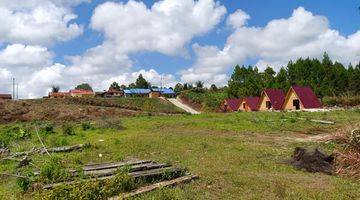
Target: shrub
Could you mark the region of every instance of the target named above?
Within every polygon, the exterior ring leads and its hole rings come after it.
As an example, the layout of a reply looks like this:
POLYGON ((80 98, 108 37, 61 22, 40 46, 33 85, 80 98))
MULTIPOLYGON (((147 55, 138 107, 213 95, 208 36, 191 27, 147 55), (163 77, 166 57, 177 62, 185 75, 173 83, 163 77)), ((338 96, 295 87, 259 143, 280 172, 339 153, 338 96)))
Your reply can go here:
POLYGON ((86 131, 92 129, 93 129, 93 127, 91 123, 89 122, 84 122, 81 124, 82 130, 86 131))
POLYGON ((0 134, 0 147, 3 148, 8 147, 8 145, 12 142, 17 140, 21 140, 26 139, 31 137, 31 133, 28 129, 18 126, 9 126, 11 127, 6 127, 4 131, 0 134))
POLYGON ((50 123, 46 123, 42 125, 40 129, 40 132, 45 135, 47 135, 55 133, 54 129, 54 125, 50 123))
POLYGON ((71 123, 67 123, 63 125, 62 128, 62 133, 65 135, 76 135, 75 129, 73 125, 71 123))

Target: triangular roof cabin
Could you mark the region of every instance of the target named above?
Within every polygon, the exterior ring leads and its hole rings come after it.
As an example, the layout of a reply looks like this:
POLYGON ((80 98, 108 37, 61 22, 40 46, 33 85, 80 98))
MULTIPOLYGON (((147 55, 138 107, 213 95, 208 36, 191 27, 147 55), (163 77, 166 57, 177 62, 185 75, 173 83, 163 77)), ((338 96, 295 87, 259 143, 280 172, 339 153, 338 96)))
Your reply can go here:
POLYGON ((243 99, 238 110, 241 111, 247 112, 256 111, 258 110, 258 106, 260 98, 258 97, 247 97, 243 99))
POLYGON ((322 106, 319 100, 311 88, 307 86, 299 86, 293 85, 289 90, 286 95, 284 104, 282 105, 283 110, 297 110, 310 109, 314 109, 321 108, 322 106))
POLYGON ((285 100, 285 94, 283 90, 281 89, 276 89, 270 88, 263 90, 263 91, 260 98, 258 110, 260 111, 273 110, 281 110, 284 102, 285 100))
POLYGON ((241 102, 242 102, 242 98, 237 98, 239 99, 234 98, 230 99, 230 98, 226 99, 225 99, 221 105, 221 110, 224 112, 230 112, 237 111, 239 107, 241 102))

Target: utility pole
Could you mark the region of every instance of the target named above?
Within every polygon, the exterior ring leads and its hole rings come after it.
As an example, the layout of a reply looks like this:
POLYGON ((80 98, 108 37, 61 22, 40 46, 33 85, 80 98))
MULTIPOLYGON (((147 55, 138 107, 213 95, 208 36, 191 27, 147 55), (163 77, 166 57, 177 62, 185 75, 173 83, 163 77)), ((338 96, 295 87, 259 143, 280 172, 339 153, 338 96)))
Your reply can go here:
POLYGON ((17 82, 16 87, 16 97, 17 101, 19 98, 18 94, 19 90, 18 91, 19 85, 17 82))
POLYGON ((13 78, 13 91, 11 92, 13 92, 12 96, 13 95, 12 97, 14 101, 16 97, 15 96, 15 78, 13 78))

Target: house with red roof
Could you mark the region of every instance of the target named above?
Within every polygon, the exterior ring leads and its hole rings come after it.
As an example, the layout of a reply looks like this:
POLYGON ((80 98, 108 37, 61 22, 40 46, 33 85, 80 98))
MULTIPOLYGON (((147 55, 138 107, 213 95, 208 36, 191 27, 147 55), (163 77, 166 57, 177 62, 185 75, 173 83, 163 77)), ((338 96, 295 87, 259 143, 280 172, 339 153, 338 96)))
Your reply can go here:
POLYGON ((93 91, 80 89, 72 89, 74 90, 70 90, 69 93, 71 97, 94 97, 95 95, 93 91))
POLYGON ((277 89, 269 88, 264 90, 263 91, 260 97, 258 109, 260 111, 281 110, 285 100, 285 94, 283 90, 281 89, 277 89))
POLYGON ((12 95, 10 94, 0 94, 0 99, 9 100, 13 99, 12 98, 12 95))
POLYGON ((293 85, 289 90, 286 95, 284 103, 282 107, 283 110, 298 110, 311 109, 315 109, 322 108, 322 106, 319 100, 316 95, 310 87, 306 86, 301 86, 293 85))
POLYGON ((247 112, 258 111, 258 107, 260 99, 259 97, 245 97, 247 98, 243 98, 243 99, 238 110, 240 111, 247 112))
POLYGON ((224 100, 220 107, 223 112, 231 112, 238 111, 241 101, 242 103, 242 98, 237 98, 239 99, 234 98, 230 99, 230 98, 224 100))

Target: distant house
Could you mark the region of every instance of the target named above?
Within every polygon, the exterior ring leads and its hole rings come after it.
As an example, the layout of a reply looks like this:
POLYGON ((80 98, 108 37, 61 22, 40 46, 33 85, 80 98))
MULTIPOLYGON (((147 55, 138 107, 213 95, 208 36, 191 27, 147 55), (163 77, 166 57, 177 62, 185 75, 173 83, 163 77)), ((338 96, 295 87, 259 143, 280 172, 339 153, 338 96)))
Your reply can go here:
POLYGON ((260 97, 259 105, 258 109, 259 111, 276 110, 281 110, 285 100, 285 94, 283 90, 279 89, 265 89, 262 93, 260 97))
POLYGON ((0 99, 7 100, 11 100, 12 98, 11 94, 0 94, 0 99))
POLYGON ((242 99, 240 98, 231 98, 233 99, 227 98, 229 99, 225 99, 222 103, 220 107, 223 112, 233 112, 238 110, 240 105, 242 101, 242 99))
POLYGON ((95 95, 93 91, 88 90, 76 89, 72 89, 74 90, 70 90, 69 93, 70 97, 78 97, 85 98, 94 97, 95 95))
POLYGON ((150 92, 152 91, 149 89, 125 89, 124 92, 125 97, 148 97, 150 92))
POLYGON ((168 88, 153 88, 152 87, 151 92, 149 95, 150 98, 154 98, 162 96, 168 98, 172 98, 176 97, 176 93, 172 90, 174 89, 168 88))
POLYGON ((259 97, 245 97, 247 98, 243 98, 238 110, 241 111, 248 112, 257 111, 258 109, 258 107, 260 99, 259 97))
POLYGON ((284 103, 282 107, 283 110, 295 110, 312 109, 321 108, 322 106, 319 100, 311 88, 306 86, 292 86, 287 93, 285 99, 284 103))
POLYGON ((110 98, 119 97, 123 97, 124 95, 124 91, 122 90, 109 89, 109 90, 102 92, 98 92, 94 95, 97 97, 110 98))
POLYGON ((50 92, 48 96, 48 98, 65 98, 70 96, 70 93, 68 92, 55 92, 57 93, 50 92))

